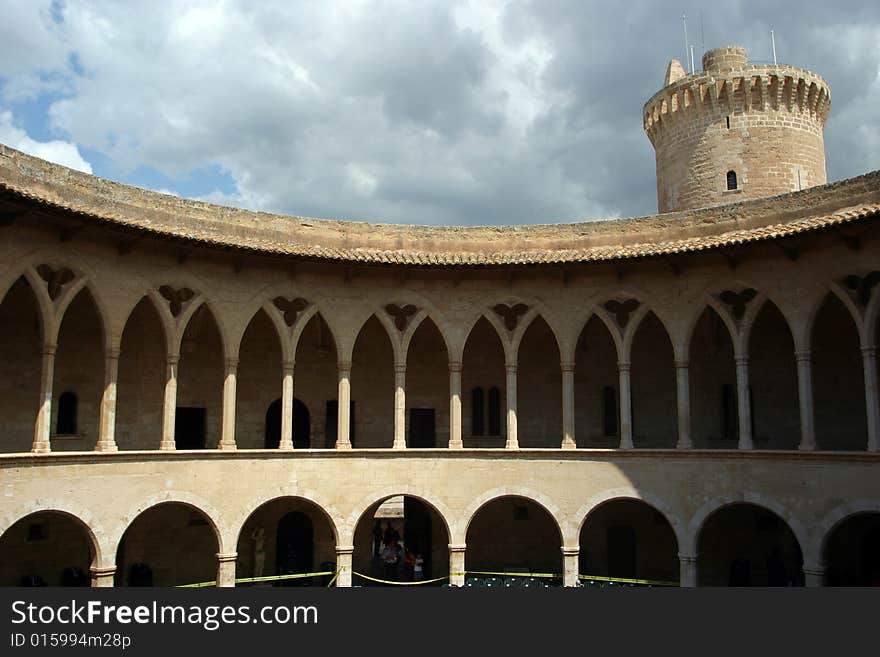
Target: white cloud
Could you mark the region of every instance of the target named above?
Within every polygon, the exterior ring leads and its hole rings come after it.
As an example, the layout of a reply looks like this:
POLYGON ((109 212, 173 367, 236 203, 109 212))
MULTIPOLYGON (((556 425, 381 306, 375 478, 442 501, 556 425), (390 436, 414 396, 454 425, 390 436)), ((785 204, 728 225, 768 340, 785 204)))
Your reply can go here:
POLYGON ((92 173, 92 167, 81 155, 76 144, 70 142, 55 140, 44 142, 37 141, 29 137, 22 129, 15 127, 11 111, 0 112, 0 142, 16 149, 37 157, 90 174, 92 173))
MULTIPOLYGON (((655 1, 611 7, 577 0, 536 3, 523 0, 449 0, 291 3, 287 1, 130 0, 125 3, 73 0, 52 7, 48 1, 8 5, 0 31, 16 46, 0 44, 0 103, 50 93, 49 126, 53 134, 105 155, 109 175, 120 178, 145 166, 164 174, 163 185, 185 193, 187 177, 197 170, 222 171, 233 185, 200 196, 218 202, 302 215, 407 223, 480 224, 548 222, 649 213, 656 207, 653 152, 641 128, 640 107, 659 87, 668 58, 679 55, 680 14, 655 1)), ((794 0, 765 7, 742 0, 733 0, 728 12, 705 13, 706 47, 742 41, 761 59, 769 27, 776 24, 780 56, 826 75, 833 86, 835 104, 826 134, 830 178, 855 175, 877 164, 877 87, 869 75, 880 68, 880 4, 849 0, 816 8, 816 16, 793 10, 794 0), (851 46, 842 50, 826 36, 831 28, 851 46)))

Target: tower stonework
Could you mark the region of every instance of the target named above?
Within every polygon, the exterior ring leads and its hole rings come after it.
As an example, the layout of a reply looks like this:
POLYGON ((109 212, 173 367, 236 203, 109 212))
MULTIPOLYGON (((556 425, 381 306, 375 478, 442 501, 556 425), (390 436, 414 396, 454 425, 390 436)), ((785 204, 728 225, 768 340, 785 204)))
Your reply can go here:
POLYGON ((644 129, 655 148, 659 212, 692 209, 791 192, 826 183, 823 130, 830 108, 830 87, 822 77, 805 69, 783 66, 749 64, 746 48, 727 46, 705 52, 702 58, 703 72, 686 75, 679 62, 673 59, 667 68, 664 87, 645 104, 643 111, 644 129))

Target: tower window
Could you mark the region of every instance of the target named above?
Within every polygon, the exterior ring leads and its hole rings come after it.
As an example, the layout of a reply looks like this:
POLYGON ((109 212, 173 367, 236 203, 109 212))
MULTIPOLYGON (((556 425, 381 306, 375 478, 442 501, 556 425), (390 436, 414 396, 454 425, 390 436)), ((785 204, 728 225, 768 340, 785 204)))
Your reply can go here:
POLYGON ((726 126, 729 131, 730 128, 730 118, 728 115, 726 118, 726 126))
POLYGON ((60 395, 58 402, 58 410, 56 426, 56 434, 61 435, 73 435, 77 433, 77 408, 78 402, 76 394, 68 391, 60 395))
POLYGON ((727 190, 736 190, 738 187, 737 175, 736 172, 731 170, 727 172, 726 176, 727 184, 727 190))

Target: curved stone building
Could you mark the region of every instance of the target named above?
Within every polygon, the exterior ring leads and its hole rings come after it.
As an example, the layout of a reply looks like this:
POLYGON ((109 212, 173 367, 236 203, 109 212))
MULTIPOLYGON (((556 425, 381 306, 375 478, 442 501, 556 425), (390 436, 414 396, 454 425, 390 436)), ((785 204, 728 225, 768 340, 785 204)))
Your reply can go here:
MULTIPOLYGON (((367 584, 390 521, 379 510, 402 498, 403 543, 424 555, 427 575, 463 585, 467 573, 518 571, 554 574, 569 587, 585 576, 697 584, 870 584, 880 576, 880 419, 876 346, 880 316, 880 171, 822 186, 818 164, 808 172, 809 189, 744 202, 761 177, 744 158, 738 202, 627 220, 500 228, 428 228, 308 219, 213 206, 102 180, 0 146, 0 584, 175 585, 297 573, 331 572, 338 586, 367 584)), ((827 111, 827 85, 803 71, 789 88, 817 127, 827 111)), ((649 131, 657 145, 665 118, 661 109, 649 131)))

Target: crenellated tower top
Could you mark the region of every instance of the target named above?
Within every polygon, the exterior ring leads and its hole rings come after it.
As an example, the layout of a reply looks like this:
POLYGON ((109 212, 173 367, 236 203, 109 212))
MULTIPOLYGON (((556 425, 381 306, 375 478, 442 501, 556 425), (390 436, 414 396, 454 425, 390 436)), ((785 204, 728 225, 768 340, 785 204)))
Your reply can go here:
POLYGON ((697 208, 794 191, 826 182, 823 131, 830 109, 830 87, 822 77, 810 71, 792 66, 749 64, 747 50, 738 46, 726 46, 705 52, 702 58, 703 71, 687 75, 679 62, 673 59, 667 68, 664 87, 645 104, 643 112, 644 129, 654 146, 657 164, 658 204, 660 212, 697 208))

